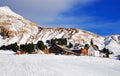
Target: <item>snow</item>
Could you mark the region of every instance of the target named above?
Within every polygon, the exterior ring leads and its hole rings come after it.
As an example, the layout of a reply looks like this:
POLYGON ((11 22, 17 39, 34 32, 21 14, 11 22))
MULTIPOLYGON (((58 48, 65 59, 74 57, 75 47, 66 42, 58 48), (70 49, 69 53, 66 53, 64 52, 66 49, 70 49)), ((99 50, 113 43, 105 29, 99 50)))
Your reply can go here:
POLYGON ((0 55, 14 55, 15 53, 15 52, 8 50, 0 50, 0 55))
POLYGON ((70 56, 52 55, 46 55, 40 54, 34 55, 34 54, 32 55, 0 55, 0 76, 119 76, 120 72, 120 61, 111 59, 103 58, 94 57, 84 56, 70 56))
POLYGON ((28 33, 29 34, 25 33, 24 32, 22 39, 21 39, 19 44, 25 44, 30 37, 30 34, 28 33))
POLYGON ((105 46, 104 41, 104 37, 100 37, 98 38, 94 38, 93 41, 95 46, 96 44, 99 48, 99 50, 102 50, 105 46))
POLYGON ((9 38, 9 39, 5 45, 13 44, 17 42, 18 41, 18 37, 16 36, 12 38, 9 38))
POLYGON ((7 6, 2 6, 4 7, 0 7, 0 15, 7 15, 16 17, 21 18, 23 17, 15 13, 7 6))
POLYGON ((62 33, 57 35, 56 38, 62 38, 65 33, 63 31, 62 33))
POLYGON ((107 46, 106 44, 106 48, 113 52, 115 54, 120 53, 120 46, 115 40, 111 40, 107 46))
MULTIPOLYGON (((120 43, 120 35, 109 35, 111 36, 106 36, 105 38, 105 42, 108 42, 111 40, 115 40, 119 45, 120 43)), ((107 44, 108 43, 106 43, 106 44, 107 44)))
POLYGON ((7 41, 2 38, 4 37, 0 36, 0 47, 4 45, 2 44, 5 44, 7 41))

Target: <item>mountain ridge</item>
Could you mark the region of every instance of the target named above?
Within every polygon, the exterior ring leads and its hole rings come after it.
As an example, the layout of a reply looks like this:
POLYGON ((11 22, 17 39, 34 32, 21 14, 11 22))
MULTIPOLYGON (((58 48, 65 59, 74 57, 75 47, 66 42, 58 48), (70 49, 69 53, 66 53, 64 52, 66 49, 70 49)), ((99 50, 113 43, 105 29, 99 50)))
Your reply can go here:
MULTIPOLYGON (((25 19, 21 16, 15 13, 8 7, 0 7, 0 46, 5 45, 11 44, 17 42, 19 44, 32 43, 36 43, 40 40, 42 40, 45 44, 46 40, 49 40, 55 38, 67 38, 69 42, 71 42, 73 44, 78 43, 83 45, 88 44, 90 44, 91 39, 94 39, 94 44, 96 44, 101 49, 102 49, 106 46, 110 44, 105 45, 105 42, 110 41, 111 38, 112 40, 112 36, 105 37, 103 36, 98 35, 88 31, 83 30, 76 28, 47 28, 36 24, 30 21, 25 19), (9 15, 8 12, 8 11, 10 11, 9 15), (1 13, 2 11, 2 15, 1 13), (13 14, 10 14, 11 13, 13 14)), ((116 36, 113 36, 119 41, 115 41, 116 43, 120 42, 120 40, 119 38, 118 40, 116 36)))

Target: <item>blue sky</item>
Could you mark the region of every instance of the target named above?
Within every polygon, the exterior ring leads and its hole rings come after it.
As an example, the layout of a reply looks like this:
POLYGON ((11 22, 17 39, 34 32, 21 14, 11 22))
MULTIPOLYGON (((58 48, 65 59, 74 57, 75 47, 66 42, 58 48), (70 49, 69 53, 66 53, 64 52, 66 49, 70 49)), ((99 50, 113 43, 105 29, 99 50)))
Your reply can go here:
POLYGON ((49 27, 57 27, 78 28, 96 33, 97 34, 105 36, 107 35, 116 34, 120 34, 120 29, 119 31, 120 25, 120 0, 0 0, 0 6, 6 6, 10 7, 13 11, 21 15, 27 19, 28 19, 42 26, 49 27))

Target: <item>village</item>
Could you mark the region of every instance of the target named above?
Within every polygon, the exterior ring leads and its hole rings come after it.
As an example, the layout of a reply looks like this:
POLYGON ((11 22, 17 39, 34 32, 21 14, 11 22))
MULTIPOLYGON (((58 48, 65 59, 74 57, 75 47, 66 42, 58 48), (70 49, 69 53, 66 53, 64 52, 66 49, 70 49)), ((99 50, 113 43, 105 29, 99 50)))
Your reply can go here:
POLYGON ((24 54, 40 54, 38 53, 43 54, 48 54, 63 55, 68 55, 83 56, 88 56, 103 57, 109 57, 109 54, 112 54, 108 49, 104 48, 103 50, 99 50, 99 47, 93 43, 92 38, 90 44, 91 45, 87 44, 83 45, 85 46, 78 44, 72 45, 74 44, 70 43, 67 45, 67 39, 63 38, 65 39, 54 39, 48 40, 46 41, 47 45, 45 45, 42 41, 38 41, 38 43, 36 44, 31 43, 27 44, 19 45, 18 47, 17 43, 16 43, 9 45, 0 47, 1 50, 14 50, 12 51, 16 52, 17 55, 24 54))
POLYGON ((66 45, 53 44, 52 47, 51 45, 49 49, 45 49, 43 52, 46 54, 49 54, 54 53, 56 55, 60 55, 58 54, 64 55, 68 55, 83 56, 88 56, 103 57, 109 57, 109 54, 114 54, 107 49, 105 47, 103 50, 99 50, 99 48, 96 44, 95 46, 93 42, 92 40, 92 38, 89 46, 89 44, 85 44, 84 46, 79 44, 74 45, 74 46, 70 43, 69 42, 69 46, 66 47, 66 45))

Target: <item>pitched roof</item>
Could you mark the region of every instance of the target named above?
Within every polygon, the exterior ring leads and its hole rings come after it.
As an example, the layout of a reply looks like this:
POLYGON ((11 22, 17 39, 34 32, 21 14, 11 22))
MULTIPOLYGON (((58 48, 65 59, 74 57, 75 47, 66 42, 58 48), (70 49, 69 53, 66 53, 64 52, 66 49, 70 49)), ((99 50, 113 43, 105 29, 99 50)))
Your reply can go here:
POLYGON ((70 49, 65 46, 62 46, 57 44, 57 46, 58 46, 64 50, 68 50, 70 49))
POLYGON ((74 53, 76 52, 69 51, 71 50, 65 46, 62 46, 57 44, 57 46, 58 46, 64 50, 65 52, 74 53))

